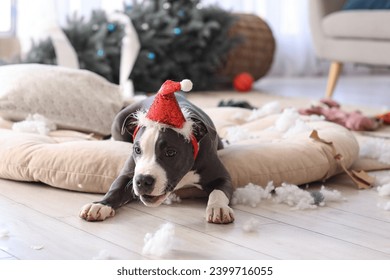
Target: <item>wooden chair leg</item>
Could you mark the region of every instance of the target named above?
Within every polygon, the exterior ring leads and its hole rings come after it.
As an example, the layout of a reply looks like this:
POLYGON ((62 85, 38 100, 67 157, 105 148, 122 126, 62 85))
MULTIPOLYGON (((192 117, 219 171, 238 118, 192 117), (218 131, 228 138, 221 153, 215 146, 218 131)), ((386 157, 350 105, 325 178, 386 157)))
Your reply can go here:
POLYGON ((343 64, 340 62, 334 61, 333 63, 332 61, 329 71, 328 80, 327 85, 325 98, 332 98, 338 79, 342 69, 343 64))

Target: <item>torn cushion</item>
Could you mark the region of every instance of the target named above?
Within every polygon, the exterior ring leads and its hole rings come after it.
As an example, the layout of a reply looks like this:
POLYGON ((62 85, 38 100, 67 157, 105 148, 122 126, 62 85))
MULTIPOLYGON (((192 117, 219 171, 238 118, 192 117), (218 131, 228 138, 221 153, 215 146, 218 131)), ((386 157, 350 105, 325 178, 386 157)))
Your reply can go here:
MULTIPOLYGON (((265 186, 269 181, 273 181, 276 186, 285 182, 298 185, 326 179, 343 171, 340 164, 334 157, 335 150, 342 155, 342 160, 345 167, 350 167, 358 157, 359 147, 354 135, 343 127, 333 123, 307 117, 298 117, 293 124, 286 126, 281 121, 283 114, 274 114, 249 121, 251 114, 251 110, 236 108, 215 108, 205 110, 215 123, 219 134, 230 143, 226 148, 218 152, 222 161, 230 173, 235 188, 242 187, 250 183, 265 186), (333 143, 332 147, 314 140, 309 136, 314 129, 321 138, 333 143)), ((49 136, 16 132, 6 129, 0 129, 0 177, 13 180, 42 182, 51 186, 71 190, 96 193, 105 193, 118 174, 125 161, 132 151, 132 144, 110 140, 97 140, 85 134, 77 133, 73 131, 59 131, 51 132, 49 136)))

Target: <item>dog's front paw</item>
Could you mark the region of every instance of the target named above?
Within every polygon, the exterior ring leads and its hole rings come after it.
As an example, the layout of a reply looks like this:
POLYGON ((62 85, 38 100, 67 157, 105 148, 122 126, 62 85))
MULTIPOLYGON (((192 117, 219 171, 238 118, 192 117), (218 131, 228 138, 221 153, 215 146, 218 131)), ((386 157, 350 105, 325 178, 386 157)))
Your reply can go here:
POLYGON ((112 207, 98 203, 90 203, 83 206, 79 214, 79 217, 88 221, 102 221, 106 219, 115 215, 115 211, 112 207))
POLYGON ((210 193, 208 202, 206 210, 206 217, 207 221, 211 223, 224 224, 230 223, 234 221, 234 214, 233 210, 229 206, 229 200, 225 193, 220 190, 215 189, 210 193))
POLYGON ((206 209, 206 216, 208 223, 225 224, 230 223, 234 221, 234 214, 233 209, 226 205, 220 205, 216 204, 218 205, 209 205, 206 209))

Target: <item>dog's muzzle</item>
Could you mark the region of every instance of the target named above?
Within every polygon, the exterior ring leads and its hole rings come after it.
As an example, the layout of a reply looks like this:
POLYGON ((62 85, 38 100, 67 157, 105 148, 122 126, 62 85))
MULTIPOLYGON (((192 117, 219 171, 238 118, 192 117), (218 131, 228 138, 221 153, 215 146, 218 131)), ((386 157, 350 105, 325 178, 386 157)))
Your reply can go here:
POLYGON ((140 174, 142 175, 138 175, 134 178, 134 182, 136 191, 136 195, 138 195, 143 203, 148 206, 155 207, 160 205, 166 198, 169 194, 170 193, 164 193, 160 195, 149 195, 153 192, 155 185, 156 181, 154 177, 150 175, 144 175, 140 174))
POLYGON ((165 193, 167 194, 157 195, 159 196, 144 195, 140 195, 140 200, 147 206, 152 207, 156 207, 158 206, 168 197, 169 193, 165 193))

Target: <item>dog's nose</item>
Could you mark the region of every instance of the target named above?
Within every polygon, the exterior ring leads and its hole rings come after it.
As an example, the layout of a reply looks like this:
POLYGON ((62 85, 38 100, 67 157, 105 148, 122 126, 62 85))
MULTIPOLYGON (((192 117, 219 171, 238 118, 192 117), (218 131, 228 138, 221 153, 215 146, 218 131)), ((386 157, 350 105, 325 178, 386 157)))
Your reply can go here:
POLYGON ((137 188, 140 193, 144 194, 144 193, 146 194, 151 192, 153 188, 155 183, 155 179, 153 176, 149 175, 144 175, 140 174, 142 175, 137 175, 135 178, 135 183, 137 188))

